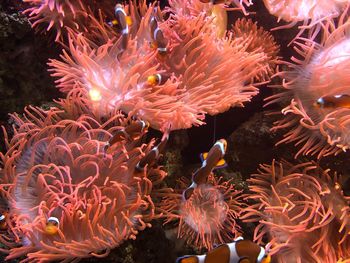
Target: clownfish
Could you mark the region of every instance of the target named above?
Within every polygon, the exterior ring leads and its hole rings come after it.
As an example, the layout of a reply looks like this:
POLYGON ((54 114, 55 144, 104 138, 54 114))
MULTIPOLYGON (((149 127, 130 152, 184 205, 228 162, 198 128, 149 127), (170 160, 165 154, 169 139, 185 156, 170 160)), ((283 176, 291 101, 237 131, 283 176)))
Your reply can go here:
POLYGON ((112 25, 117 25, 120 27, 121 31, 121 47, 122 51, 126 50, 128 44, 129 34, 129 24, 131 24, 131 20, 130 17, 127 16, 123 7, 120 3, 115 6, 115 10, 114 14, 116 19, 111 22, 112 25))
POLYGON ((156 162, 160 155, 160 153, 162 153, 165 148, 167 141, 168 143, 169 135, 167 131, 163 136, 161 142, 156 146, 152 148, 150 152, 146 155, 137 163, 136 168, 139 172, 143 171, 146 166, 146 165, 150 166, 154 164, 155 160, 156 162))
POLYGON ((326 96, 321 97, 313 104, 315 107, 322 108, 336 108, 341 107, 346 108, 350 108, 350 95, 344 94, 340 94, 342 95, 326 96))
POLYGON ((163 85, 170 77, 170 75, 168 74, 160 74, 159 73, 152 75, 148 76, 147 80, 147 84, 150 86, 163 85))
POLYGON ((181 257, 176 260, 176 263, 271 263, 271 258, 268 254, 264 248, 249 240, 245 240, 241 237, 234 240, 234 242, 220 245, 210 251, 204 255, 188 255, 181 257))
POLYGON ((8 216, 8 214, 9 213, 5 212, 1 214, 0 217, 0 230, 6 230, 8 226, 6 220, 8 216))
POLYGON ((135 138, 144 132, 150 127, 149 122, 141 120, 133 123, 117 131, 109 141, 105 143, 104 149, 104 153, 106 153, 109 147, 115 144, 116 143, 126 139, 133 139, 135 138))
POLYGON ((213 169, 217 169, 226 167, 227 165, 226 161, 223 158, 226 152, 227 148, 227 141, 224 139, 220 139, 214 144, 208 153, 201 154, 202 166, 192 174, 192 183, 183 193, 183 197, 186 201, 190 198, 194 190, 198 185, 206 183, 207 178, 213 169))
POLYGON ((54 235, 58 232, 59 226, 59 219, 55 217, 49 217, 47 220, 47 222, 45 228, 45 232, 50 235, 54 235))
POLYGON ((158 23, 155 17, 153 16, 150 21, 150 33, 152 41, 151 46, 152 47, 157 49, 158 53, 161 57, 164 57, 167 53, 167 42, 163 34, 162 30, 158 27, 158 23))

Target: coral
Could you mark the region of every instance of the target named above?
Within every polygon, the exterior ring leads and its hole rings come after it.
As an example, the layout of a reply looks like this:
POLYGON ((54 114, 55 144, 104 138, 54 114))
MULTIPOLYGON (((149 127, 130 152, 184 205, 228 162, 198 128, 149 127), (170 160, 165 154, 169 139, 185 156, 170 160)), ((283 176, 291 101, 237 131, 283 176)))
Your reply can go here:
POLYGON ((251 19, 241 18, 242 19, 237 19, 231 30, 234 38, 240 38, 244 41, 247 41, 248 46, 246 50, 248 52, 262 52, 266 55, 264 60, 261 62, 261 72, 258 71, 254 77, 256 81, 261 82, 265 81, 269 81, 270 77, 276 72, 279 61, 278 52, 279 54, 279 45, 275 41, 273 37, 269 32, 264 30, 262 27, 258 27, 257 22, 253 22, 251 19))
POLYGON ((350 49, 349 32, 349 23, 342 24, 340 20, 338 28, 331 22, 325 31, 320 44, 308 39, 300 39, 296 44, 296 50, 303 59, 292 58, 293 63, 286 62, 288 69, 277 74, 283 79, 282 86, 285 90, 268 98, 269 103, 285 101, 290 101, 290 104, 281 111, 284 116, 281 120, 275 123, 273 130, 278 130, 284 128, 289 129, 284 138, 280 143, 287 142, 294 142, 301 147, 296 156, 303 154, 317 155, 319 159, 323 156, 335 154, 345 151, 349 148, 350 141, 349 132, 349 115, 350 109, 336 106, 332 107, 322 108, 315 106, 316 101, 320 98, 326 96, 334 96, 340 94, 350 94, 349 85, 350 82, 348 69, 350 61, 349 56, 350 49))
POLYGON ((241 195, 241 191, 236 191, 230 181, 224 181, 220 178, 216 179, 212 174, 208 179, 207 183, 199 186, 193 192, 192 196, 185 202, 182 192, 188 185, 186 178, 179 181, 180 187, 174 190, 170 189, 163 189, 160 193, 163 197, 161 201, 156 207, 165 219, 165 224, 175 221, 178 225, 178 237, 186 240, 187 244, 194 247, 212 249, 214 244, 218 244, 228 242, 239 236, 241 231, 239 226, 236 222, 238 218, 240 211, 243 206, 241 195))
POLYGON ((254 239, 261 243, 266 236, 272 245, 271 253, 278 262, 335 262, 339 259, 350 257, 350 224, 349 220, 350 210, 349 204, 350 198, 343 195, 336 175, 331 175, 328 170, 323 170, 312 162, 293 165, 284 161, 280 162, 273 161, 271 165, 261 165, 259 174, 255 174, 248 180, 251 193, 246 196, 253 204, 246 208, 243 213, 242 219, 248 222, 257 222, 258 225, 254 232, 254 239))
POLYGON ((7 219, 10 233, 1 237, 1 241, 9 247, 7 260, 26 255, 25 261, 36 262, 59 260, 67 261, 94 256, 99 257, 106 256, 112 248, 118 246, 125 240, 136 236, 138 231, 150 226, 149 222, 153 217, 154 207, 150 197, 152 182, 159 183, 166 174, 157 167, 148 167, 141 171, 136 170, 136 165, 151 149, 153 141, 147 144, 141 144, 140 139, 143 134, 136 138, 121 141, 112 146, 107 153, 103 152, 103 147, 113 133, 129 123, 121 113, 115 112, 107 118, 94 117, 83 91, 75 91, 68 94, 68 98, 59 101, 60 108, 52 108, 46 111, 35 107, 26 108, 24 116, 13 114, 14 124, 14 136, 10 140, 6 135, 7 152, 1 155, 3 166, 1 173, 1 194, 8 200, 9 212, 7 219), (58 219, 59 225, 57 234, 47 227, 51 216, 58 219))

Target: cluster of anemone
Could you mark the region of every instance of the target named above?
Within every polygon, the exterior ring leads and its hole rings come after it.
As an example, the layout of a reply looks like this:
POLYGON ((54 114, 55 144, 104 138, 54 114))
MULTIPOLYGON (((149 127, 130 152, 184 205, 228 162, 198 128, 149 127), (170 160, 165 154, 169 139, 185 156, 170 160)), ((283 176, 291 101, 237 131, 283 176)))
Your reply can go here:
POLYGON ((242 107, 259 93, 258 87, 277 76, 283 81, 276 94, 267 99, 269 103, 289 103, 281 112, 282 116, 274 125, 273 130, 288 129, 280 143, 292 142, 301 147, 297 154, 324 156, 337 154, 350 148, 349 125, 350 107, 316 107, 315 102, 324 97, 350 96, 350 49, 348 13, 350 1, 319 1, 263 0, 270 13, 289 23, 274 29, 287 28, 302 22, 299 33, 292 42, 297 55, 279 71, 279 47, 272 35, 250 19, 237 19, 228 31, 228 12, 239 9, 247 16, 253 0, 206 1, 202 0, 169 0, 169 6, 163 10, 155 3, 147 5, 145 0, 139 1, 133 0, 125 5, 116 5, 115 1, 70 0, 23 0, 31 6, 25 11, 35 29, 52 33, 64 49, 60 58, 50 60, 49 67, 58 87, 66 96, 48 110, 30 106, 25 109, 24 114, 12 114, 13 128, 5 133, 6 152, 1 154, 0 185, 1 206, 0 241, 4 246, 1 251, 8 254, 7 259, 26 257, 24 261, 38 262, 59 260, 66 262, 94 256, 103 257, 126 240, 136 238, 138 232, 150 226, 151 219, 163 219, 166 224, 175 222, 178 235, 192 247, 211 249, 217 244, 231 242, 243 233, 240 221, 255 223, 254 241, 262 244, 268 241, 271 254, 277 262, 303 262, 341 262, 350 258, 349 199, 342 191, 336 176, 312 162, 293 165, 284 161, 261 166, 260 171, 248 180, 250 194, 244 195, 242 190, 237 190, 231 180, 225 180, 211 173, 203 184, 197 185, 189 199, 184 198, 184 192, 191 182, 180 180, 176 189, 160 187, 166 173, 156 163, 160 150, 153 139, 145 143, 146 128, 130 136, 124 130, 139 121, 165 133, 167 138, 169 131, 203 125, 206 116, 222 113, 233 107, 242 107), (117 133, 123 134, 114 144, 108 145, 117 133), (142 160, 146 165, 140 166, 142 160))

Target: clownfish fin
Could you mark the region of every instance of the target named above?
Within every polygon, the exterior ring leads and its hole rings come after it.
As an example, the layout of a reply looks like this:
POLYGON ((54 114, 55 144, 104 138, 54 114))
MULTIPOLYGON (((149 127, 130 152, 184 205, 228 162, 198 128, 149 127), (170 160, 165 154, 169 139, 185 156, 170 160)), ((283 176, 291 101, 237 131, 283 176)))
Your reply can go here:
MULTIPOLYGON (((227 163, 226 163, 225 159, 222 158, 222 160, 221 158, 213 169, 219 169, 227 167, 227 163)), ((201 161, 203 164, 206 160, 208 156, 208 152, 203 152, 205 153, 201 153, 200 156, 201 161)))
POLYGON ((200 158, 202 163, 207 159, 208 153, 209 152, 205 152, 200 154, 200 158))
POLYGON ((185 255, 187 256, 184 256, 177 258, 176 263, 197 263, 198 261, 197 256, 185 255))
POLYGON ((226 163, 225 159, 221 159, 221 161, 220 159, 214 168, 215 169, 219 169, 227 167, 227 163, 226 163))

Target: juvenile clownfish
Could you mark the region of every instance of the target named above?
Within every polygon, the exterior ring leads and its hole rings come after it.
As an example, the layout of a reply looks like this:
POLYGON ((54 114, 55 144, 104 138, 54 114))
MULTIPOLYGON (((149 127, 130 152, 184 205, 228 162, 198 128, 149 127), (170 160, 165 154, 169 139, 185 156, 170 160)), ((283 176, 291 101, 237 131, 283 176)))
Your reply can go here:
POLYGON ((268 254, 263 247, 261 247, 253 242, 249 240, 245 240, 241 237, 234 240, 234 242, 226 244, 221 245, 208 252, 206 255, 188 255, 181 257, 176 260, 176 263, 271 263, 271 258, 268 254))
POLYGON ((141 134, 146 131, 149 127, 149 122, 141 120, 135 122, 116 132, 111 139, 107 142, 106 143, 104 147, 104 153, 106 153, 109 147, 115 144, 116 143, 126 139, 133 139, 141 134))
POLYGON ((344 94, 340 94, 342 95, 326 96, 320 97, 313 105, 318 108, 336 108, 340 107, 345 108, 350 108, 350 95, 344 94))
POLYGON ((45 228, 45 232, 50 235, 54 235, 58 232, 59 226, 59 219, 55 217, 49 217, 47 220, 47 222, 45 228))
POLYGON ((155 17, 153 16, 150 21, 150 32, 152 41, 151 46, 152 47, 157 49, 158 53, 161 57, 164 57, 167 53, 167 42, 163 34, 162 30, 158 27, 158 23, 155 17))
POLYGON ((224 139, 220 139, 214 144, 208 153, 201 154, 202 166, 192 174, 192 183, 183 193, 183 199, 188 200, 192 194, 194 190, 198 185, 206 183, 207 178, 213 169, 223 168, 227 166, 226 162, 223 158, 226 152, 227 148, 227 141, 224 139))
POLYGON ((168 74, 160 74, 159 73, 152 75, 148 76, 147 80, 147 84, 150 86, 163 85, 170 77, 170 75, 168 74))
POLYGON ((163 136, 163 137, 160 143, 156 146, 152 148, 150 152, 146 155, 137 163, 136 168, 139 172, 144 171, 144 169, 146 166, 146 165, 150 166, 153 165, 154 162, 156 162, 160 155, 160 153, 162 153, 165 148, 167 141, 168 143, 169 135, 167 131, 163 136))
POLYGON ((8 214, 9 213, 5 212, 1 214, 0 217, 0 230, 6 230, 8 226, 6 220, 8 216, 8 214))

